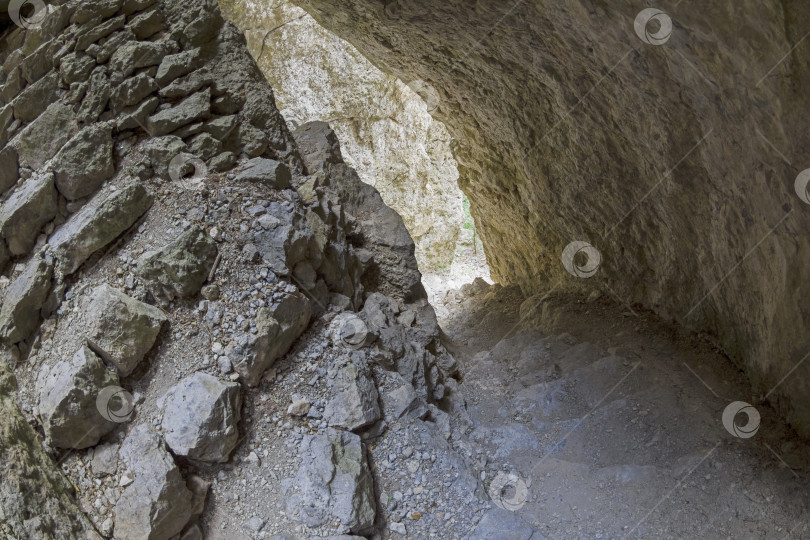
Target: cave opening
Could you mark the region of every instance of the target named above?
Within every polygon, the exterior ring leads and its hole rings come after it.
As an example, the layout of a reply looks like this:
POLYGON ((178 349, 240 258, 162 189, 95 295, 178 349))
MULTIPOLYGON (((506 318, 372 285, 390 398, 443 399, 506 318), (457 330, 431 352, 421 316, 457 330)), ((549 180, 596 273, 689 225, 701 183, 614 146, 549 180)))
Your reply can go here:
POLYGON ((445 126, 430 115, 438 97, 433 88, 420 81, 403 81, 378 69, 353 46, 323 27, 302 9, 289 2, 267 3, 244 0, 222 0, 220 4, 226 17, 232 20, 244 33, 251 53, 273 89, 277 104, 291 130, 305 123, 318 120, 328 122, 338 135, 344 160, 357 171, 361 179, 377 189, 385 202, 400 214, 416 246, 416 256, 429 299, 438 309, 440 318, 447 314, 441 304, 447 293, 479 278, 492 283, 483 244, 477 231, 469 200, 459 187, 457 165, 451 150, 451 138, 445 126))

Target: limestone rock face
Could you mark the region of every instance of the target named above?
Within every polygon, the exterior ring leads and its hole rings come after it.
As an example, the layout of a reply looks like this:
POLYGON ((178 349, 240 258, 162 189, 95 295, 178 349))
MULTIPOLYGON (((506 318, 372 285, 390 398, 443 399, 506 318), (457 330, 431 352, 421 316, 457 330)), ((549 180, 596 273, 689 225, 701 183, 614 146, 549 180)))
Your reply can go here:
POLYGON ((132 298, 108 285, 101 285, 95 289, 88 309, 89 325, 87 340, 90 347, 108 361, 117 367, 121 376, 127 376, 134 370, 153 345, 162 325, 167 319, 161 310, 132 298))
POLYGON ((7 366, 8 359, 4 353, 0 359, 0 440, 4 441, 0 446, 0 474, 4 480, 0 484, 0 506, 3 510, 2 524, 4 533, 10 537, 23 538, 39 538, 50 537, 100 539, 93 526, 76 504, 73 494, 74 488, 62 474, 42 448, 39 435, 29 424, 17 405, 15 396, 17 383, 7 366))
POLYGON ((100 391, 106 387, 119 384, 118 377, 106 367, 100 358, 85 346, 78 350, 70 360, 58 362, 55 366, 45 366, 38 382, 39 400, 39 413, 51 444, 57 447, 82 449, 95 445, 101 437, 115 427, 116 423, 103 417, 97 407, 97 398, 100 391))
POLYGON ((586 291, 598 288, 629 303, 636 302, 711 336, 744 369, 762 396, 773 390, 768 399, 805 435, 810 435, 810 361, 797 366, 810 347, 807 331, 810 315, 800 299, 808 296, 807 262, 810 251, 810 208, 793 188, 798 172, 810 167, 806 152, 810 134, 798 110, 807 110, 810 48, 800 24, 810 16, 810 6, 801 2, 723 0, 692 9, 682 3, 665 14, 676 24, 664 44, 654 44, 643 21, 633 25, 642 7, 638 3, 583 0, 563 10, 556 2, 433 2, 429 0, 295 0, 321 24, 350 41, 371 60, 402 80, 422 79, 434 89, 438 104, 432 115, 445 123, 456 144, 454 152, 494 279, 535 294, 559 283, 586 291), (573 278, 560 262, 564 248, 574 241, 588 242, 601 253, 601 265, 592 279, 573 278))
POLYGON ((297 125, 316 120, 328 120, 340 138, 346 163, 355 169, 363 181, 377 188, 385 201, 401 215, 416 244, 416 256, 423 271, 448 266, 452 260, 462 218, 461 193, 457 186, 458 169, 450 151, 451 139, 444 125, 431 117, 430 108, 412 88, 376 67, 351 45, 326 31, 302 10, 288 2, 269 2, 262 0, 220 0, 224 15, 235 22, 246 35, 251 52, 273 88, 279 108, 294 130, 297 125))
POLYGON ((237 383, 226 383, 213 376, 198 371, 193 375, 182 380, 168 392, 165 403, 165 409, 162 424, 167 444, 175 454, 204 461, 217 462, 226 462, 240 437, 237 425, 241 415, 241 386, 237 383))
POLYGON ((124 489, 115 507, 115 537, 125 540, 169 538, 180 532, 188 521, 192 513, 192 494, 173 459, 160 437, 145 425, 136 426, 125 440, 119 452, 125 470, 131 473, 135 481, 124 489))

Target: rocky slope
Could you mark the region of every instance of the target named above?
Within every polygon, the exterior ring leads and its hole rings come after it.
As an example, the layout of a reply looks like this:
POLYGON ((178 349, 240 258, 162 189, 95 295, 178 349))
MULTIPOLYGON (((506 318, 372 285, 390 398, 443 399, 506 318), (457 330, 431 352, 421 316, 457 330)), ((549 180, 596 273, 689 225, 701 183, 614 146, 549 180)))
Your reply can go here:
POLYGON ((446 124, 457 144, 454 154, 460 165, 461 187, 470 198, 495 280, 536 292, 557 285, 597 290, 646 307, 709 335, 743 367, 755 385, 804 435, 810 435, 810 342, 807 338, 808 312, 801 299, 807 296, 810 211, 804 183, 795 189, 796 176, 810 165, 808 132, 799 112, 807 109, 808 60, 810 52, 807 3, 792 1, 719 1, 696 8, 686 3, 661 4, 662 13, 644 11, 648 4, 631 0, 558 2, 434 2, 422 0, 296 0, 321 24, 349 41, 383 70, 404 80, 421 79, 432 85, 440 99, 434 115, 446 124), (590 281, 570 277, 560 261, 564 248, 574 241, 588 242, 601 253, 601 267, 590 281))
MULTIPOLYGON (((443 417, 436 404, 450 395, 457 367, 439 340, 439 329, 420 282, 413 243, 401 218, 343 160, 335 133, 323 122, 304 124, 292 134, 274 106, 273 94, 247 50, 243 34, 223 20, 214 1, 100 0, 63 2, 50 9, 40 27, 5 29, 2 44, 2 191, 0 198, 1 291, 0 328, 3 356, 2 400, 3 506, 0 523, 5 536, 19 538, 109 537, 190 539, 216 535, 208 519, 240 490, 226 482, 235 453, 249 451, 247 462, 257 462, 273 449, 288 448, 273 463, 291 477, 286 505, 268 531, 287 532, 305 523, 316 534, 373 533, 380 518, 367 441, 385 432, 386 422, 370 363, 404 393, 404 408, 418 403, 435 422, 443 417), (294 345, 307 352, 308 384, 318 390, 318 400, 301 401, 299 384, 282 384, 294 345), (268 438, 256 421, 270 411, 277 418, 290 418, 268 438)), ((239 520, 241 530, 264 528, 239 520)))
POLYGON ((336 37, 322 27, 303 10, 287 2, 268 2, 249 0, 220 0, 224 15, 244 31, 252 54, 273 88, 279 109, 288 121, 296 125, 315 120, 327 120, 339 136, 345 161, 356 170, 362 180, 378 189, 386 202, 402 216, 416 244, 416 255, 423 272, 447 268, 451 264, 463 218, 457 166, 450 150, 451 140, 444 125, 431 117, 432 102, 425 102, 415 91, 398 79, 379 70, 348 43, 336 37))

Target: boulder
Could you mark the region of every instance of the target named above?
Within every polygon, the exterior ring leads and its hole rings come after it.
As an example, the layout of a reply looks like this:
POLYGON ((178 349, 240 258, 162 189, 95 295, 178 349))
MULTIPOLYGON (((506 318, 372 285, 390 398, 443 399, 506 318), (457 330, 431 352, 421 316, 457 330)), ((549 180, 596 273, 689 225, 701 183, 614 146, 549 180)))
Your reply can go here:
POLYGON ((19 159, 31 169, 36 170, 40 168, 58 152, 68 140, 70 136, 70 129, 72 121, 75 116, 71 107, 60 103, 53 103, 35 120, 24 129, 21 135, 19 145, 19 159))
POLYGON ((60 64, 60 74, 64 82, 68 85, 73 83, 86 81, 97 64, 90 56, 82 52, 71 52, 62 58, 60 64))
POLYGON ((76 271, 91 255, 111 242, 132 226, 152 205, 153 197, 141 183, 133 183, 111 193, 100 194, 95 197, 56 231, 50 238, 48 243, 55 258, 57 267, 62 275, 69 275, 76 271))
MULTIPOLYGON (((150 160, 155 173, 162 178, 169 179, 168 168, 172 160, 179 154, 187 149, 183 140, 175 136, 171 135, 167 136, 150 138, 142 144, 141 150, 150 160)), ((157 98, 153 98, 157 107, 157 98)))
POLYGON ((101 359, 84 345, 68 361, 61 361, 52 366, 43 365, 37 383, 37 392, 39 396, 39 406, 38 411, 46 434, 53 447, 82 449, 96 445, 101 437, 115 428, 117 423, 103 416, 97 406, 97 399, 102 389, 119 384, 118 376, 107 368, 101 359))
POLYGON ((340 521, 339 533, 366 534, 373 526, 376 514, 376 501, 374 496, 373 479, 368 465, 366 451, 359 436, 352 433, 328 428, 326 432, 305 436, 299 448, 301 459, 300 467, 295 477, 284 482, 287 497, 286 512, 289 518, 303 523, 309 527, 319 527, 333 520, 340 521))
POLYGON ((333 396, 326 405, 324 412, 324 418, 333 426, 340 427, 353 431, 362 429, 378 421, 381 417, 378 392, 365 359, 365 355, 361 353, 354 353, 339 360, 329 369, 327 379, 333 396))
POLYGON ((12 146, 7 146, 0 151, 0 197, 17 183, 19 178, 18 155, 12 146))
POLYGON ((138 274, 150 283, 154 293, 169 299, 191 297, 199 292, 207 278, 218 252, 215 241, 199 226, 193 225, 175 240, 160 250, 148 252, 142 255, 138 262, 137 269, 138 274))
POLYGON ((18 256, 28 254, 34 246, 35 241, 43 226, 52 220, 57 214, 57 194, 52 173, 35 175, 22 183, 3 204, 0 208, 0 236, 4 237, 11 255, 18 256))
POLYGON ((16 99, 13 103, 14 107, 14 117, 24 122, 30 122, 36 118, 51 104, 58 100, 57 92, 58 88, 58 74, 54 72, 44 77, 35 83, 27 87, 16 99))
POLYGON ((168 55, 176 52, 175 45, 162 41, 153 42, 133 41, 125 44, 115 51, 109 62, 112 69, 120 72, 127 76, 131 75, 136 69, 158 65, 168 55))
POLYGON ((150 37, 160 31, 166 28, 164 17, 159 10, 156 8, 140 14, 132 18, 129 23, 131 29, 138 39, 144 40, 150 37))
POLYGON ((87 310, 87 341, 89 346, 106 361, 116 366, 121 376, 127 376, 134 370, 154 344, 163 323, 167 321, 165 314, 159 309, 134 299, 108 285, 99 285, 93 292, 87 310))
POLYGON ((134 540, 171 538, 182 531, 192 514, 192 495, 173 458, 166 448, 160 437, 145 425, 136 426, 122 444, 119 454, 124 470, 135 480, 124 489, 115 506, 115 524, 114 537, 123 540, 134 540))
POLYGON ((271 159, 259 158, 254 158, 247 162, 242 170, 236 176, 235 181, 240 182, 253 182, 265 184, 275 189, 285 189, 290 187, 291 175, 290 169, 284 164, 271 159))
POLYGON ((311 316, 311 308, 309 300, 301 292, 286 296, 279 302, 268 308, 259 308, 255 323, 259 333, 247 337, 245 342, 228 348, 228 354, 235 370, 249 386, 257 386, 264 372, 274 364, 276 360, 286 354, 294 342, 308 326, 311 316))
POLYGON ((224 382, 213 376, 200 371, 182 380, 169 390, 165 399, 162 427, 166 442, 174 454, 198 460, 213 462, 226 462, 239 440, 238 424, 241 414, 241 386, 234 382, 224 382))
POLYGON ((210 107, 211 93, 209 87, 188 97, 174 107, 161 111, 148 118, 146 126, 149 133, 153 136, 158 136, 167 134, 196 121, 203 120, 210 116, 210 107))
POLYGON ((194 48, 180 53, 167 56, 162 60, 158 68, 155 78, 158 84, 163 86, 193 71, 202 65, 201 48, 194 48))
POLYGON ((38 327, 41 316, 41 309, 51 289, 53 271, 52 264, 40 254, 36 254, 29 262, 24 270, 6 289, 0 311, 0 339, 9 344, 16 344, 28 338, 38 327))
POLYGON ((62 195, 69 200, 75 200, 92 195, 106 179, 110 178, 115 172, 115 168, 112 155, 113 143, 111 134, 113 130, 109 124, 95 124, 84 129, 61 149, 55 158, 54 170, 56 185, 62 195))
POLYGON ((96 122, 99 117, 105 110, 107 106, 111 92, 110 83, 105 66, 97 66, 91 74, 90 78, 89 87, 77 115, 80 120, 87 124, 96 122))
POLYGON ((115 112, 119 112, 127 107, 136 105, 140 103, 158 89, 158 86, 154 79, 145 73, 141 73, 136 76, 126 80, 112 89, 110 100, 112 107, 115 112))

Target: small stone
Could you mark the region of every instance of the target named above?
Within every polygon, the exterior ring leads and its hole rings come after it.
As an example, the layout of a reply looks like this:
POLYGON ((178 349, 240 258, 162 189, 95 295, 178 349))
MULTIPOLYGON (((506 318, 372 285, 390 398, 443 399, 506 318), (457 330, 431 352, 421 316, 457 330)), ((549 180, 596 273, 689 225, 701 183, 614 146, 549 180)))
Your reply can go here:
POLYGON ((262 183, 276 189, 285 189, 290 187, 291 173, 288 167, 284 164, 270 159, 260 158, 254 158, 246 163, 244 169, 236 176, 235 181, 240 182, 253 182, 262 183))
POLYGON ((397 522, 392 522, 389 526, 390 530, 401 535, 405 535, 407 534, 407 530, 404 524, 397 522))
POLYGON ((244 527, 256 533, 260 532, 265 525, 265 521, 258 517, 259 516, 254 516, 244 523, 243 524, 244 527))
POLYGON ((289 406, 287 410, 287 414, 296 417, 301 417, 306 416, 310 409, 311 404, 308 400, 304 399, 299 399, 294 402, 289 406))

